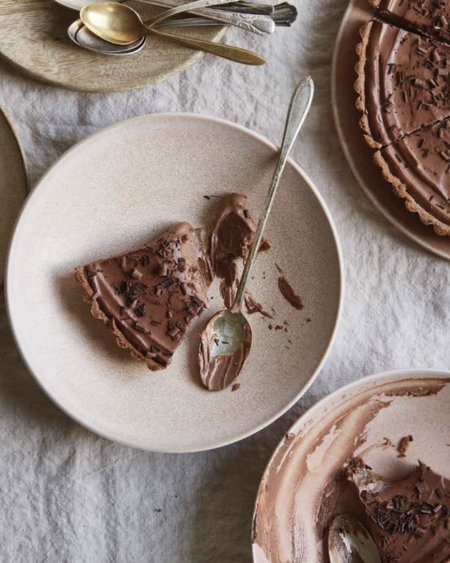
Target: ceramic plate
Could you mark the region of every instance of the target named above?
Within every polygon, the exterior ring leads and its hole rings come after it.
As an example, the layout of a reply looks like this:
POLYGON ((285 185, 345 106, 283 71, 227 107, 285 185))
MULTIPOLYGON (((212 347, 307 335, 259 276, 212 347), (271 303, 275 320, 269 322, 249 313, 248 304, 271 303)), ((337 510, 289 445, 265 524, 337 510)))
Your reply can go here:
POLYGON ((367 377, 346 386, 322 400, 296 422, 276 450, 268 466, 260 487, 255 512, 253 554, 254 563, 318 563, 329 559, 321 556, 323 541, 330 522, 336 513, 333 509, 341 500, 344 494, 334 484, 346 460, 353 455, 360 455, 375 471, 388 478, 399 479, 406 477, 417 465, 418 458, 449 479, 450 449, 448 430, 450 423, 450 372, 430 370, 403 370, 367 377), (404 458, 399 457, 398 444, 404 436, 412 435, 413 439, 404 458))
POLYGON ((24 202, 27 195, 27 179, 24 156, 22 148, 9 119, 2 108, 0 106, 0 196, 2 203, 0 207, 0 287, 3 287, 3 278, 9 242, 17 216, 24 202))
MULTIPOLYGON (((251 214, 258 218, 276 160, 276 150, 270 143, 250 131, 221 120, 190 115, 167 114, 137 118, 105 129, 80 143, 63 156, 42 179, 25 206, 12 240, 7 275, 7 292, 9 313, 15 338, 29 368, 49 396, 73 418, 104 437, 144 449, 176 452, 208 449, 230 443, 256 432, 285 412, 306 390, 322 365, 333 341, 342 301, 342 267, 336 231, 323 200, 304 172, 291 161, 283 177, 266 234, 273 248, 259 255, 249 290, 273 315, 273 321, 254 314, 250 317, 254 339, 251 357, 240 379, 241 389, 212 394, 200 386, 197 361, 199 332, 208 319, 206 314, 193 326, 169 369, 155 374, 116 347, 110 334, 91 315, 72 276, 76 266, 138 247, 175 222, 186 220, 199 227, 216 215, 218 200, 204 198, 234 191, 248 194, 251 214), (277 263, 284 271, 287 278, 304 302, 304 310, 295 310, 279 293, 277 263)), ((218 289, 215 285, 210 292, 210 314, 221 307, 218 289)))
POLYGON ((340 142, 347 160, 359 184, 369 198, 382 214, 408 237, 429 251, 446 259, 450 259, 450 237, 442 237, 436 234, 433 229, 422 224, 416 215, 406 210, 403 200, 395 196, 390 185, 384 179, 380 169, 372 161, 373 152, 364 141, 359 125, 360 112, 356 109, 356 94, 354 90, 354 83, 356 79, 355 66, 357 61, 356 46, 360 42, 359 30, 361 26, 372 18, 373 13, 369 9, 367 0, 351 0, 343 20, 337 37, 332 66, 332 103, 335 122, 340 142))

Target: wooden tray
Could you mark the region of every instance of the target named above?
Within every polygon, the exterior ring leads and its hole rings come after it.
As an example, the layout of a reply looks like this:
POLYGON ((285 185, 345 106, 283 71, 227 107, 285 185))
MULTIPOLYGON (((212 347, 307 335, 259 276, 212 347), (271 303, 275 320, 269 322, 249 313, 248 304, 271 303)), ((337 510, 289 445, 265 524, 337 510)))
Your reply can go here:
POLYGON ((4 287, 3 286, 5 266, 8 249, 9 241, 19 210, 20 210, 27 195, 28 188, 24 155, 19 141, 8 118, 0 106, 0 199, 2 203, 0 207, 0 288, 4 287))
MULTIPOLYGON (((174 74, 186 69, 202 57, 202 53, 159 39, 149 38, 146 47, 139 53, 126 57, 116 57, 99 55, 80 48, 73 44, 67 36, 67 27, 79 17, 77 12, 63 7, 50 0, 0 0, 0 56, 7 62, 35 79, 68 89, 100 93, 126 91, 162 81, 174 74)), ((225 27, 212 27, 207 29, 182 31, 186 36, 203 38, 210 40, 219 40, 225 32, 225 27)), ((130 3, 146 20, 162 10, 158 8, 130 3)))
POLYGON ((355 66, 357 61, 356 46, 360 39, 359 30, 361 26, 372 18, 373 14, 368 7, 368 0, 351 0, 345 14, 337 37, 332 66, 332 106, 337 131, 341 145, 347 160, 359 184, 369 198, 385 218, 411 239, 427 250, 450 261, 450 237, 442 237, 436 234, 432 227, 422 224, 417 215, 410 212, 405 208, 404 201, 395 196, 389 183, 384 180, 380 168, 373 163, 373 152, 364 141, 359 125, 360 114, 356 107, 356 94, 354 90, 354 83, 356 79, 355 66))

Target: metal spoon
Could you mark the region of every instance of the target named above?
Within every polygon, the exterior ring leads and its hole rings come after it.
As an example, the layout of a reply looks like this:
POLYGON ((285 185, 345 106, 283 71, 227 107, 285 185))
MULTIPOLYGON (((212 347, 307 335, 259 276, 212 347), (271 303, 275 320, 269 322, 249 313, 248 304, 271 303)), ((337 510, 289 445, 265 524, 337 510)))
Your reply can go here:
POLYGON ((99 54, 105 55, 118 56, 131 55, 137 53, 143 49, 147 41, 147 37, 143 37, 135 43, 130 45, 116 45, 103 40, 89 30, 80 19, 78 19, 70 25, 67 32, 70 39, 78 46, 99 54))
POLYGON ((244 64, 253 65, 260 65, 268 63, 264 58, 250 51, 224 44, 183 37, 177 35, 161 32, 153 28, 149 28, 145 25, 137 12, 127 5, 106 2, 87 6, 82 9, 80 15, 82 21, 91 31, 103 39, 112 43, 123 45, 134 43, 146 35, 151 34, 168 39, 185 46, 207 52, 223 58, 244 64))
POLYGON ((202 333, 199 356, 202 381, 208 389, 217 391, 224 389, 231 384, 239 374, 250 352, 252 340, 251 326, 242 311, 242 307, 247 283, 253 263, 260 245, 263 233, 289 153, 309 111, 314 93, 314 83, 309 76, 297 86, 293 94, 288 112, 282 143, 273 177, 259 221, 256 233, 242 275, 234 303, 232 307, 213 316, 202 333))
POLYGON ((230 24, 251 31, 260 35, 273 33, 275 29, 275 24, 272 20, 266 16, 221 12, 219 6, 225 4, 229 4, 231 0, 196 0, 181 5, 175 6, 171 9, 163 12, 153 19, 151 25, 146 21, 146 25, 153 28, 157 23, 178 14, 185 12, 193 12, 201 10, 201 15, 206 15, 207 17, 218 18, 221 22, 230 24), (212 5, 215 9, 208 9, 212 5))
POLYGON ((328 547, 330 563, 381 563, 381 558, 377 547, 369 532, 357 519, 345 514, 335 518, 330 527, 328 535, 328 547))

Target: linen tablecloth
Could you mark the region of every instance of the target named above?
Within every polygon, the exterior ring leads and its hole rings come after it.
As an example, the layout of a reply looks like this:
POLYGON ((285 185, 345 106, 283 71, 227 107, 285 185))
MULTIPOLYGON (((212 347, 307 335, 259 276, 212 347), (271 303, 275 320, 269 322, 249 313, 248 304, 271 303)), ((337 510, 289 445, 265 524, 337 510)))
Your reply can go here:
POLYGON ((224 118, 253 129, 278 144, 291 92, 301 76, 311 74, 317 84, 314 106, 292 154, 320 189, 334 217, 342 243, 346 274, 346 293, 344 313, 335 345, 323 371, 305 397, 280 420, 251 438, 216 451, 185 455, 153 454, 118 445, 97 437, 70 420, 45 397, 20 360, 9 330, 3 304, 0 316, 0 563, 124 563, 249 563, 251 559, 250 532, 253 506, 259 482, 272 451, 287 429, 306 409, 328 393, 367 374, 403 367, 448 367, 448 332, 450 289, 448 264, 413 244, 385 221, 361 192, 346 163, 333 126, 330 103, 330 67, 335 37, 347 0, 298 0, 299 20, 291 29, 279 29, 271 39, 263 39, 231 29, 226 35, 227 41, 258 51, 271 61, 266 68, 249 69, 207 55, 199 64, 163 83, 129 93, 100 95, 70 92, 33 82, 0 63, 0 102, 6 108, 24 145, 32 185, 63 151, 94 131, 130 117, 159 112, 192 112, 224 118))

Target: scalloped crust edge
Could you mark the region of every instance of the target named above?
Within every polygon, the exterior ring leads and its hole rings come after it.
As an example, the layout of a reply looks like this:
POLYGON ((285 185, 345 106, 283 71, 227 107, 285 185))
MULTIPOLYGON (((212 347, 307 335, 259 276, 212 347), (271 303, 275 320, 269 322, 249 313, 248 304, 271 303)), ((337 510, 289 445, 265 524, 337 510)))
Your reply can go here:
POLYGON ((387 162, 382 156, 381 151, 378 151, 373 154, 373 159, 376 165, 380 167, 385 180, 391 184, 394 192, 400 198, 404 199, 406 208, 413 213, 417 213, 419 218, 422 223, 428 226, 432 226, 437 234, 441 236, 450 236, 450 226, 443 223, 437 219, 416 202, 416 201, 408 192, 406 184, 402 183, 399 178, 392 173, 387 162))
POLYGON ((103 322, 106 328, 113 333, 118 347, 128 351, 134 359, 141 361, 146 361, 148 368, 152 371, 158 371, 163 369, 167 366, 163 366, 146 357, 129 342, 118 328, 114 320, 115 319, 110 319, 104 314, 99 305, 92 289, 88 281, 86 273, 83 267, 77 267, 74 276, 76 282, 82 287, 83 293, 83 300, 91 305, 91 313, 94 318, 103 322))
POLYGON ((357 109, 363 114, 359 120, 359 124, 364 134, 365 140, 370 147, 374 149, 380 149, 383 145, 375 141, 371 133, 366 107, 365 92, 365 74, 366 52, 373 24, 373 20, 361 26, 360 31, 359 30, 361 39, 356 48, 356 52, 358 56, 358 61, 355 67, 357 78, 354 84, 354 88, 358 96, 357 98, 356 105, 357 109))

